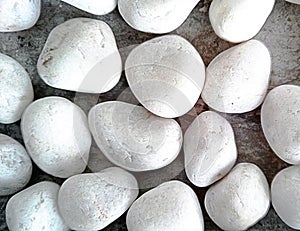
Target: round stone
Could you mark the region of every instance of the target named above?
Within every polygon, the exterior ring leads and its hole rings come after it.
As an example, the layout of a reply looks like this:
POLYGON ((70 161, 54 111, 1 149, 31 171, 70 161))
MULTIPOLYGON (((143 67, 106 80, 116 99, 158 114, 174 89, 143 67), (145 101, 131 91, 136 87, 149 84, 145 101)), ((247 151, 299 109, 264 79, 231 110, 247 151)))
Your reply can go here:
POLYGON ((103 0, 99 1, 91 0, 62 0, 65 2, 71 5, 82 10, 90 13, 96 15, 104 15, 109 13, 113 11, 117 5, 117 0, 103 0))
POLYGON ((76 105, 64 98, 60 97, 47 97, 35 101, 27 107, 23 114, 21 121, 21 129, 25 145, 29 154, 38 167, 47 173, 57 177, 66 178, 84 171, 86 167, 89 155, 89 151, 91 144, 91 136, 89 130, 86 116, 82 110, 76 105))
POLYGON ((24 147, 18 142, 12 138, 3 134, 0 134, 0 192, 0 196, 4 196, 12 194, 18 191, 24 187, 29 181, 31 177, 32 171, 32 165, 31 160, 26 151, 24 147))
MULTIPOLYGON (((25 69, 14 59, 6 55, 0 53, 0 116, 0 123, 7 124, 13 123, 20 120, 22 114, 26 107, 32 102, 33 98, 33 90, 31 81, 29 76, 25 69)), ((1 1, 0 3, 0 16, 1 14, 1 1)), ((1 15, 0 20, 1 22, 1 15)))

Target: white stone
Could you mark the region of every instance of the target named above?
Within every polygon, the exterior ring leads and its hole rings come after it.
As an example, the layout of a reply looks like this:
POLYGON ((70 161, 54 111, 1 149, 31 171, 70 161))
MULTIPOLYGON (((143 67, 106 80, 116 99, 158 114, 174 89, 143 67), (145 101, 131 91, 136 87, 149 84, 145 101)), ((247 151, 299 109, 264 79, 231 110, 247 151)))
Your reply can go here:
POLYGON ((216 34, 223 39, 233 43, 237 43, 248 40, 252 38, 258 33, 265 23, 272 10, 276 0, 263 0, 265 1, 257 0, 213 0, 210 6, 209 11, 209 16, 211 24, 216 34))
POLYGON ((145 42, 134 49, 129 55, 125 64, 125 71, 127 80, 131 89, 136 97, 143 106, 156 115, 167 118, 175 118, 183 115, 193 108, 201 93, 204 84, 205 76, 205 67, 201 57, 195 48, 185 39, 177 35, 167 35, 158 37, 145 42))
POLYGON ((288 2, 296 4, 300 4, 300 0, 285 0, 288 2))
POLYGON ((284 169, 277 174, 274 178, 271 185, 272 204, 279 217, 289 226, 294 229, 300 230, 300 165, 296 166, 292 166, 284 169))
POLYGON ((32 171, 32 165, 31 160, 26 151, 24 147, 18 142, 12 138, 3 134, 0 134, 0 196, 10 195, 18 191, 24 187, 29 181, 31 177, 32 171))
POLYGON ((200 114, 187 129, 184 136, 185 171, 189 180, 195 185, 199 187, 206 187, 224 177, 229 172, 236 162, 237 156, 237 149, 236 147, 233 129, 228 121, 216 113, 211 111, 207 111, 200 114))
POLYGON ((114 35, 111 29, 105 22, 98 20, 86 18, 76 18, 67 21, 59 25, 52 30, 40 55, 37 65, 38 72, 41 78, 49 85, 56 88, 67 90, 90 93, 102 93, 111 90, 119 81, 122 69, 122 61, 116 43, 114 35))
MULTIPOLYGON (((7 124, 13 123, 20 120, 22 114, 26 107, 32 102, 33 98, 33 90, 31 81, 29 76, 25 69, 14 59, 6 55, 0 53, 0 123, 7 124)), ((0 11, 1 13, 1 6, 0 11)), ((1 16, 0 19, 1 22, 1 16)))
POLYGON ((23 114, 21 121, 21 129, 25 145, 29 154, 38 167, 47 173, 57 177, 66 178, 79 173, 83 172, 87 164, 91 142, 91 136, 89 130, 86 116, 80 108, 65 98, 59 97, 47 97, 35 101, 27 107, 23 114))
POLYGON ((128 170, 133 171, 147 171, 161 168, 171 163, 177 157, 182 145, 182 132, 180 126, 175 120, 162 118, 154 115, 142 107, 118 101, 110 101, 98 104, 90 110, 88 118, 90 130, 98 146, 103 153, 111 162, 128 170))
POLYGON ((0 0, 0 32, 12 32, 25 30, 30 28, 35 25, 40 15, 41 7, 41 0, 0 0))
POLYGON ((204 231, 204 223, 201 208, 197 197, 193 190, 187 185, 179 181, 170 181, 160 185, 144 194, 133 203, 127 214, 126 223, 128 231, 181 231, 185 230, 192 231, 204 231))
POLYGON ((262 107, 261 114, 261 122, 263 131, 266 138, 270 146, 277 156, 286 162, 290 164, 300 165, 300 87, 295 85, 283 85, 273 89, 267 96, 262 107))
POLYGON ((59 209, 62 216, 67 225, 72 229, 77 230, 98 230, 102 229, 121 216, 138 196, 138 187, 137 182, 133 175, 117 167, 112 167, 97 173, 87 173, 74 176, 66 180, 61 187, 58 198, 59 209))
POLYGON ((228 113, 244 113, 255 109, 262 103, 268 88, 271 69, 271 58, 268 49, 260 42, 256 40, 251 40, 235 46, 221 53, 213 59, 207 68, 206 73, 206 80, 202 95, 202 99, 210 107, 218 111, 228 113))
POLYGON ((136 1, 128 0, 119 0, 118 5, 119 11, 124 20, 132 27, 137 30, 150 33, 154 33, 158 34, 167 33, 172 31, 179 27, 183 23, 200 0, 188 0, 184 1, 180 0, 135 0, 136 1))
POLYGON ((98 1, 92 0, 62 0, 65 2, 73 6, 82 10, 90 13, 96 15, 104 15, 109 13, 113 11, 117 5, 117 0, 102 0, 98 1))
POLYGON ((43 181, 32 186, 26 189, 11 197, 7 204, 6 209, 6 222, 10 231, 31 230, 46 230, 67 231, 69 230, 64 223, 61 218, 58 211, 57 198, 58 197, 59 185, 55 183, 51 182, 43 181))
POLYGON ((211 219, 223 230, 245 230, 254 225, 266 215, 270 206, 270 199, 269 186, 266 178, 262 171, 256 165, 248 163, 242 163, 235 166, 231 172, 224 178, 221 181, 210 187, 205 196, 205 200, 204 201, 206 210, 211 219))

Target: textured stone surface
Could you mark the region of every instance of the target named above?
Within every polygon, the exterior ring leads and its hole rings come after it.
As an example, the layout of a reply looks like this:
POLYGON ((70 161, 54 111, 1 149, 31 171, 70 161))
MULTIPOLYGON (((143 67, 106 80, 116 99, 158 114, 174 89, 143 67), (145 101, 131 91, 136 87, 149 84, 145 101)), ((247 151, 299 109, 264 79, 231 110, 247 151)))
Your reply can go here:
MULTIPOLYGON (((37 59, 51 30, 60 23, 75 17, 90 17, 104 21, 111 26, 115 34, 118 46, 123 50, 122 55, 126 56, 128 52, 126 47, 140 43, 154 37, 154 35, 138 32, 127 25, 116 10, 110 14, 103 16, 93 16, 57 0, 44 0, 41 16, 36 25, 29 30, 16 33, 0 33, 0 52, 11 56, 21 63, 27 70, 33 81, 36 98, 52 95, 63 96, 80 103, 85 109, 89 108, 85 99, 92 96, 83 94, 74 98, 74 93, 51 88, 47 86, 38 76, 36 68, 37 59)), ((300 85, 299 73, 300 19, 300 7, 294 4, 277 0, 273 11, 262 29, 255 38, 262 41, 269 49, 272 57, 272 68, 270 89, 285 83, 300 85)), ((260 122, 260 109, 240 115, 223 115, 232 125, 234 130, 239 154, 238 162, 249 162, 256 163, 265 173, 270 183, 276 173, 287 165, 274 155, 267 143, 262 132, 260 122)), ((184 24, 173 33, 179 34, 190 41, 200 53, 206 65, 219 53, 233 45, 220 39, 214 33, 209 23, 208 10, 211 0, 202 0, 192 12, 184 24)), ((285 225, 275 213, 272 208, 265 218, 249 230, 253 231, 266 230, 279 230, 284 231, 292 229, 285 225)), ((128 86, 123 75, 120 82, 112 91, 99 96, 99 101, 116 100, 128 86)), ((200 99, 193 110, 178 120, 184 128, 203 110, 208 110, 200 99)), ((30 185, 43 180, 53 181, 61 184, 63 180, 47 175, 36 167, 34 167, 30 185)), ((19 123, 8 125, 0 125, 0 132, 7 134, 22 142, 19 123)), ((0 197, 0 230, 7 231, 4 210, 9 197, 0 197)), ((124 215, 103 230, 107 231, 126 231, 124 215)), ((204 211, 205 228, 209 231, 219 230, 204 211)), ((205 189, 193 187, 198 195, 201 203, 203 203, 205 189)), ((190 184, 182 171, 176 178, 190 184)))

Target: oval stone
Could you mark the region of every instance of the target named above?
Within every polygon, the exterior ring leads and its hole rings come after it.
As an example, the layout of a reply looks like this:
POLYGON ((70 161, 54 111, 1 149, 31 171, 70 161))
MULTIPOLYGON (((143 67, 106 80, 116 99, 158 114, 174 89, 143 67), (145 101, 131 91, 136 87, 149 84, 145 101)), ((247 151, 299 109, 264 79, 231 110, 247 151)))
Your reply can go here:
POLYGON ((109 13, 113 11, 117 5, 117 0, 103 0, 99 1, 91 0, 62 0, 65 2, 73 6, 82 10, 90 13, 96 15, 104 15, 109 13))
POLYGON ((169 164, 177 157, 182 145, 182 132, 180 126, 175 120, 162 118, 152 114, 142 107, 118 101, 110 101, 96 105, 90 110, 88 118, 91 132, 98 146, 106 157, 115 164, 131 171, 145 171, 157 169, 165 166, 169 164))
POLYGON ((237 147, 236 147, 233 129, 228 121, 216 113, 211 111, 206 111, 199 115, 188 128, 184 136, 185 171, 189 180, 195 185, 199 187, 206 187, 224 177, 231 169, 235 163, 237 158, 237 147))
POLYGON ((58 197, 59 209, 62 216, 67 225, 72 229, 77 230, 101 230, 118 218, 126 211, 139 194, 137 182, 133 175, 117 167, 111 167, 96 173, 89 173, 76 175, 66 180, 61 187, 58 197))
POLYGON ((174 118, 183 115, 192 109, 199 97, 203 87, 205 78, 205 67, 201 57, 195 48, 185 39, 177 35, 166 35, 149 40, 138 46, 129 54, 125 64, 125 72, 127 80, 132 91, 141 104, 147 109, 156 115, 167 118, 174 118))
POLYGON ((25 145, 29 154, 38 167, 47 173, 57 177, 66 178, 79 173, 83 172, 86 167, 89 155, 89 151, 91 144, 91 136, 89 130, 86 116, 82 110, 76 105, 64 98, 60 97, 46 97, 35 101, 27 107, 23 114, 21 121, 21 129, 25 145))

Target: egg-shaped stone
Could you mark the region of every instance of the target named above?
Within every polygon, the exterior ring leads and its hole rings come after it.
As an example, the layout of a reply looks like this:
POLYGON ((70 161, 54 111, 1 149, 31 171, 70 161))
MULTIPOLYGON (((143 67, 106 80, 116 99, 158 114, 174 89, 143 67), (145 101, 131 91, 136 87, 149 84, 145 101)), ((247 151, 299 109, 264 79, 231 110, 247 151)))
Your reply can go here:
POLYGON ((261 122, 263 131, 266 138, 270 146, 277 156, 286 162, 290 164, 300 164, 300 86, 292 85, 282 85, 271 90, 268 94, 263 104, 261 111, 261 122))
POLYGON ((120 168, 112 167, 97 173, 89 173, 73 176, 65 181, 61 187, 58 197, 59 210, 65 222, 71 229, 78 230, 101 230, 118 218, 125 212, 137 197, 139 192, 137 182, 133 175, 120 168))
POLYGON ((200 95, 204 84, 205 76, 205 67, 201 57, 195 48, 185 39, 177 35, 166 35, 149 40, 143 43, 132 50, 127 59, 125 65, 125 74, 130 87, 136 97, 144 107, 156 115, 167 118, 174 118, 183 115, 192 109, 200 95))
POLYGON ((287 0, 285 1, 292 3, 300 5, 298 4, 300 4, 300 0, 287 0))
POLYGON ((248 40, 254 37, 261 29, 265 23, 271 12, 275 3, 275 0, 266 0, 262 1, 258 0, 213 0, 210 6, 209 11, 209 18, 212 26, 216 34, 221 38, 230 42, 237 43, 248 40))
POLYGON ((300 230, 300 165, 296 166, 292 166, 284 169, 279 172, 274 178, 271 185, 272 204, 275 210, 278 215, 287 225, 296 230, 300 230))
POLYGON ((237 158, 237 151, 233 129, 230 124, 226 119, 214 112, 210 111, 207 111, 200 114, 187 129, 184 136, 184 138, 185 171, 189 180, 195 185, 199 187, 205 187, 219 180, 229 172, 235 163, 237 158))
POLYGON ((104 15, 109 13, 113 11, 117 5, 117 0, 103 0, 99 1, 91 0, 62 0, 65 2, 75 7, 92 14, 97 15, 104 15))
POLYGON ((64 98, 60 97, 46 97, 35 101, 27 107, 23 114, 21 121, 21 130, 26 148, 29 154, 37 166, 47 173, 57 177, 66 178, 79 173, 83 172, 87 164, 91 142, 91 137, 86 116, 82 110, 76 105, 64 98))
POLYGON ((205 196, 204 204, 207 212, 210 217, 221 229, 230 231, 233 230, 245 230, 254 225, 266 215, 270 206, 270 199, 269 186, 266 178, 260 168, 253 164, 249 163, 241 163, 236 165, 228 175, 216 184, 210 187, 205 196))
POLYGON ((30 158, 25 149, 19 142, 8 136, 0 133, 0 196, 9 195, 18 191, 24 187, 29 181, 31 177, 32 171, 32 163, 30 158))
MULTIPOLYGON (((20 120, 22 114, 25 109, 32 101, 34 96, 32 84, 29 76, 25 69, 18 62, 12 58, 6 55, 0 53, 0 123, 7 124, 13 123, 20 120)), ((1 7, 0 8, 1 13, 1 7)), ((0 19, 1 22, 1 16, 0 19)), ((0 5, 1 6, 1 1, 0 5)))
POLYGON ((88 116, 89 126, 96 143, 103 153, 111 162, 128 170, 133 171, 145 171, 157 169, 165 166, 171 163, 177 156, 180 151, 182 144, 182 132, 180 126, 175 120, 162 118, 154 115, 142 107, 118 101, 110 101, 98 104, 91 109, 88 116))
POLYGON ((42 230, 69 231, 69 229, 64 223, 59 213, 58 208, 57 199, 58 197, 59 185, 53 182, 43 181, 32 186, 22 191, 10 198, 7 204, 6 209, 6 222, 8 227, 10 231, 32 230, 42 230))
POLYGON ((102 93, 111 90, 119 81, 122 69, 122 61, 116 43, 114 35, 109 25, 102 21, 88 18, 74 18, 63 23, 54 28, 50 33, 38 60, 37 67, 38 73, 45 83, 53 87, 66 90, 90 93, 102 93))
POLYGON ((206 72, 206 80, 204 88, 201 95, 204 102, 210 107, 218 111, 228 113, 244 113, 255 109, 262 103, 267 92, 271 69, 271 59, 269 51, 264 44, 256 40, 251 40, 235 46, 221 53, 214 58, 208 66, 206 72))
POLYGON ((130 0, 119 0, 118 5, 119 11, 124 20, 133 28, 140 31, 144 32, 160 34, 170 32, 174 30, 180 26, 187 18, 193 9, 198 3, 201 0, 189 0, 185 1, 179 0, 138 0, 134 1, 130 0))
POLYGON ((30 28, 35 25, 40 15, 41 7, 41 0, 0 0, 0 32, 13 32, 25 30, 30 28))
POLYGON ((127 214, 126 223, 128 231, 180 231, 184 230, 195 231, 204 231, 204 226, 203 217, 200 205, 197 197, 194 191, 187 185, 179 181, 168 181, 145 193, 132 204, 127 214))

